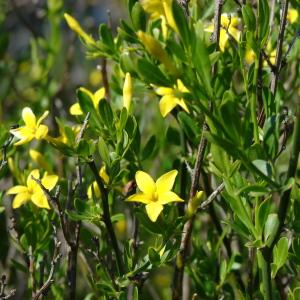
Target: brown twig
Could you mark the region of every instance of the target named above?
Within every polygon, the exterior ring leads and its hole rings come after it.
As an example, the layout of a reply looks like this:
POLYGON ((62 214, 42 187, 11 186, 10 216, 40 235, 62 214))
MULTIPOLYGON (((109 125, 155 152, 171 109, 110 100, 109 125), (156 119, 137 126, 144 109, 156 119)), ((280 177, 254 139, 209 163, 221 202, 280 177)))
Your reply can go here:
POLYGON ((58 261, 61 257, 60 248, 61 243, 57 238, 57 233, 56 228, 53 223, 54 237, 54 253, 51 262, 51 266, 49 274, 47 279, 40 289, 36 292, 33 298, 33 300, 39 300, 42 296, 44 294, 47 292, 51 284, 53 284, 54 280, 53 278, 54 276, 55 267, 58 261))
POLYGON ((96 166, 94 160, 90 161, 88 164, 94 176, 101 193, 102 201, 103 217, 103 221, 106 227, 109 238, 113 249, 115 253, 115 258, 117 263, 117 267, 120 274, 124 274, 124 270, 125 270, 123 265, 122 254, 119 248, 117 240, 111 220, 110 210, 109 209, 108 196, 108 192, 103 183, 96 166))
POLYGON ((14 296, 16 292, 16 289, 14 289, 10 290, 6 295, 5 290, 7 285, 6 280, 6 276, 4 273, 1 277, 0 282, 0 300, 5 300, 10 298, 14 296))
POLYGON ((272 73, 272 77, 271 84, 270 88, 273 95, 275 97, 276 92, 279 78, 282 61, 282 52, 284 37, 286 24, 288 7, 289 3, 289 0, 283 0, 282 3, 282 10, 280 26, 277 45, 275 63, 274 70, 272 73))

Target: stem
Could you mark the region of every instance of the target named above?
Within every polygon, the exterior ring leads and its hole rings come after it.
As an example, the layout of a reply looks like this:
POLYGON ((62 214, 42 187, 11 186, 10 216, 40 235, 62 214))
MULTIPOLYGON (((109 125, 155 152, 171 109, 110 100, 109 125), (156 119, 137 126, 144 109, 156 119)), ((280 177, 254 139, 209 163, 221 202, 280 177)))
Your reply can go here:
POLYGON ((101 178, 99 174, 94 161, 90 161, 88 164, 90 168, 93 173, 98 186, 101 192, 102 197, 103 219, 104 222, 115 254, 116 261, 119 273, 124 275, 124 268, 122 258, 122 254, 119 248, 117 240, 111 220, 108 198, 108 192, 106 188, 105 188, 101 178))
POLYGON ((272 73, 271 90, 271 92, 275 98, 280 71, 281 69, 282 57, 282 49, 286 24, 287 14, 289 2, 289 0, 283 0, 282 3, 282 12, 279 32, 278 39, 276 54, 274 70, 272 73))
POLYGON ((250 101, 251 118, 252 120, 254 132, 254 139, 255 143, 259 144, 259 135, 258 126, 256 109, 257 105, 257 89, 258 79, 259 63, 259 59, 260 58, 256 57, 255 62, 254 74, 253 79, 253 88, 252 95, 250 101))
POLYGON ((257 253, 258 263, 261 270, 263 289, 262 293, 264 297, 264 300, 272 300, 272 292, 271 277, 271 273, 270 264, 269 262, 271 257, 271 253, 270 249, 266 249, 262 250, 258 250, 257 253))

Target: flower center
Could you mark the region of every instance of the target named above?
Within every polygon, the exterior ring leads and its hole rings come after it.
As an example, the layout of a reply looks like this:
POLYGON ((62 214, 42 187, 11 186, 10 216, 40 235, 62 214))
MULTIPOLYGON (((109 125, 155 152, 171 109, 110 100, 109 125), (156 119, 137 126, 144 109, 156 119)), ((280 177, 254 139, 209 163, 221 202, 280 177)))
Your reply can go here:
POLYGON ((158 200, 158 194, 156 191, 153 193, 152 200, 153 202, 157 202, 158 200))

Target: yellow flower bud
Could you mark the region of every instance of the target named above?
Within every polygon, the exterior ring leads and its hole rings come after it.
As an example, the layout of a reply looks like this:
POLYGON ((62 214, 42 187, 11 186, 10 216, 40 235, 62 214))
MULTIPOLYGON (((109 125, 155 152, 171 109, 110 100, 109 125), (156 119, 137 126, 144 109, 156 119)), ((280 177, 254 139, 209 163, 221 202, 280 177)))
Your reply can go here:
POLYGON ((298 11, 296 9, 290 8, 289 10, 288 8, 287 19, 290 24, 291 24, 295 23, 297 21, 298 17, 298 11))
POLYGON ((132 79, 130 73, 127 72, 125 76, 125 79, 123 87, 123 106, 129 111, 131 103, 132 97, 132 79))
POLYGON ((168 25, 176 32, 178 33, 178 29, 175 22, 172 10, 172 0, 162 0, 163 4, 164 10, 168 25))
POLYGON ((187 215, 189 218, 193 216, 196 212, 199 205, 202 201, 204 197, 204 192, 202 191, 197 191, 196 195, 192 198, 188 205, 187 211, 187 215))
POLYGON ((70 14, 65 13, 64 16, 65 19, 67 23, 71 30, 72 30, 76 33, 88 44, 95 44, 95 40, 84 31, 76 19, 69 15, 70 14))
POLYGON ((137 35, 139 39, 142 43, 147 51, 148 52, 152 55, 152 57, 160 61, 171 73, 175 73, 176 69, 168 56, 167 52, 163 49, 162 45, 153 37, 152 36, 141 31, 137 31, 137 35))

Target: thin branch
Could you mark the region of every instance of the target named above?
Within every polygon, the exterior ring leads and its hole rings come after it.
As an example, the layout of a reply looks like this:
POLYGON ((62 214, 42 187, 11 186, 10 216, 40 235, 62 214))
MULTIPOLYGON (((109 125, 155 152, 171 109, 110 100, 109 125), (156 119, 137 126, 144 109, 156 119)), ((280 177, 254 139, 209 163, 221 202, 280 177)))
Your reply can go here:
POLYGON ((56 228, 53 223, 54 235, 54 253, 51 262, 51 266, 49 274, 47 279, 40 289, 36 292, 33 298, 33 300, 39 300, 41 296, 47 292, 51 284, 53 284, 54 280, 53 278, 54 276, 55 267, 60 258, 61 258, 62 254, 60 253, 60 249, 61 243, 59 240, 58 242, 56 228))
POLYGON ((198 209, 196 210, 198 211, 207 209, 208 207, 214 200, 223 190, 225 185, 223 184, 225 183, 221 183, 210 195, 207 199, 206 201, 202 202, 198 209))
POLYGON ((280 26, 277 45, 275 63, 274 70, 272 73, 272 77, 271 84, 270 88, 273 95, 275 97, 276 92, 279 78, 282 61, 282 52, 284 37, 286 24, 288 7, 289 3, 289 0, 283 0, 282 3, 282 12, 280 26))
POLYGON ((4 273, 1 277, 0 282, 0 300, 5 300, 10 298, 14 296, 16 292, 16 289, 13 289, 8 292, 8 294, 5 293, 6 286, 7 286, 6 280, 6 276, 4 273))
MULTIPOLYGON (((0 165, 0 171, 7 163, 7 150, 12 141, 14 137, 14 135, 10 134, 9 136, 3 145, 1 149, 2 151, 2 159, 0 165)), ((19 127, 18 125, 14 125, 13 127, 12 125, 10 129, 14 129, 19 127)))
POLYGON ((118 269, 120 273, 120 274, 124 274, 124 270, 125 270, 123 265, 122 254, 119 248, 117 240, 111 220, 110 210, 109 209, 108 196, 108 192, 103 183, 96 166, 94 161, 93 160, 89 162, 88 163, 88 164, 94 176, 101 193, 102 201, 103 216, 103 220, 107 230, 113 250, 114 250, 118 269))

